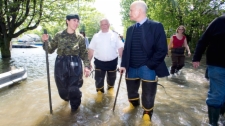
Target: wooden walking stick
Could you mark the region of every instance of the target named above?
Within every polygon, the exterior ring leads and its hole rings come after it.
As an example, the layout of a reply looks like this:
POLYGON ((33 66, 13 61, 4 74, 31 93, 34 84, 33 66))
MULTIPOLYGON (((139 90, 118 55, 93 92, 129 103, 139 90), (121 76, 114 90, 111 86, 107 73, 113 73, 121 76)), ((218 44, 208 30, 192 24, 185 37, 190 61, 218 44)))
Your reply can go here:
POLYGON ((122 73, 120 73, 120 77, 117 90, 115 99, 113 109, 114 112, 115 107, 118 94, 120 86, 122 75, 122 73))
MULTIPOLYGON (((52 109, 52 106, 51 93, 50 80, 49 67, 48 52, 48 41, 47 41, 43 44, 45 44, 45 49, 46 57, 46 61, 47 73, 48 87, 49 99, 50 113, 51 115, 53 111, 52 109)), ((44 34, 47 34, 47 30, 45 28, 44 30, 44 34)))

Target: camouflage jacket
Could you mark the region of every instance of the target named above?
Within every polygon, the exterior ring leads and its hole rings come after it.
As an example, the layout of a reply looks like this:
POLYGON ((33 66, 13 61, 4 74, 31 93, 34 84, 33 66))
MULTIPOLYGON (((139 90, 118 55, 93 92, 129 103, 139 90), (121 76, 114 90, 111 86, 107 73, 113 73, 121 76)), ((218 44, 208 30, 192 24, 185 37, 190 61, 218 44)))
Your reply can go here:
MULTIPOLYGON (((80 57, 83 60, 84 66, 90 66, 90 63, 88 59, 88 53, 86 48, 85 41, 84 37, 80 34, 76 33, 72 34, 68 34, 66 30, 62 30, 64 31, 57 32, 55 36, 48 44, 48 53, 53 53, 57 48, 57 54, 62 56, 63 55, 76 55, 80 57)), ((45 47, 45 45, 42 46, 45 47)))

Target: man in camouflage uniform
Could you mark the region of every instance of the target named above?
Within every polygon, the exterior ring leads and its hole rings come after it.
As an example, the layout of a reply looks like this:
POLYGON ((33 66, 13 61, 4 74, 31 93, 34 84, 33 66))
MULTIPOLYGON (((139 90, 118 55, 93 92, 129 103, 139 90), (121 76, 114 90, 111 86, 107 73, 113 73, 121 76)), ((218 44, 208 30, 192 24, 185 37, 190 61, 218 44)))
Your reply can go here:
MULTIPOLYGON (((57 57, 55 63, 54 75, 59 94, 62 99, 66 101, 70 101, 71 109, 72 112, 77 110, 81 102, 82 93, 81 92, 79 88, 82 86, 83 82, 82 76, 83 74, 82 64, 81 59, 82 59, 85 66, 84 72, 86 77, 90 74, 90 63, 88 59, 88 54, 86 48, 85 41, 84 37, 80 34, 77 34, 75 31, 79 24, 79 17, 76 13, 71 15, 67 15, 66 18, 67 29, 64 30, 57 33, 56 34, 54 38, 48 43, 48 53, 53 53, 57 48, 57 57)), ((49 35, 45 34, 42 37, 42 41, 44 42, 48 41, 48 36, 49 35)), ((43 46, 44 48, 46 43, 44 43, 43 46)))

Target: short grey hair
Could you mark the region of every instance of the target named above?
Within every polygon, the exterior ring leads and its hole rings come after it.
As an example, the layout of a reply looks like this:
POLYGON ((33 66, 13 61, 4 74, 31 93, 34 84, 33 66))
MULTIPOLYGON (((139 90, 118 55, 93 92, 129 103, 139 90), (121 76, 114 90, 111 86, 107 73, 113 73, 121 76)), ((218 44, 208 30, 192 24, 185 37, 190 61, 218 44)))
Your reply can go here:
POLYGON ((109 24, 110 24, 108 19, 106 18, 102 18, 100 21, 100 25, 102 21, 107 21, 108 23, 109 24))
POLYGON ((144 12, 147 13, 148 8, 146 3, 144 1, 140 0, 139 1, 135 1, 131 4, 135 4, 136 6, 141 8, 141 10, 142 8, 144 12))

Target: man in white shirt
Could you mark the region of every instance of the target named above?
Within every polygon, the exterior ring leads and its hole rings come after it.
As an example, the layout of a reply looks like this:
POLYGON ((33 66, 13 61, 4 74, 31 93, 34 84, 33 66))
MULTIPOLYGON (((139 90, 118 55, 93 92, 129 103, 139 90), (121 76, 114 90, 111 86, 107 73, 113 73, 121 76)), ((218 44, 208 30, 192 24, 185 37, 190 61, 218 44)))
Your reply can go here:
POLYGON ((97 97, 96 102, 101 102, 103 97, 104 89, 104 81, 106 73, 107 73, 107 80, 108 86, 107 84, 108 93, 111 95, 115 94, 114 93, 114 85, 116 78, 116 72, 118 61, 118 53, 121 58, 122 54, 124 45, 122 41, 120 39, 118 34, 114 32, 109 29, 110 25, 108 19, 103 18, 100 22, 100 26, 101 30, 93 36, 89 46, 89 51, 88 53, 90 62, 94 55, 95 75, 95 82, 97 94, 97 97))

